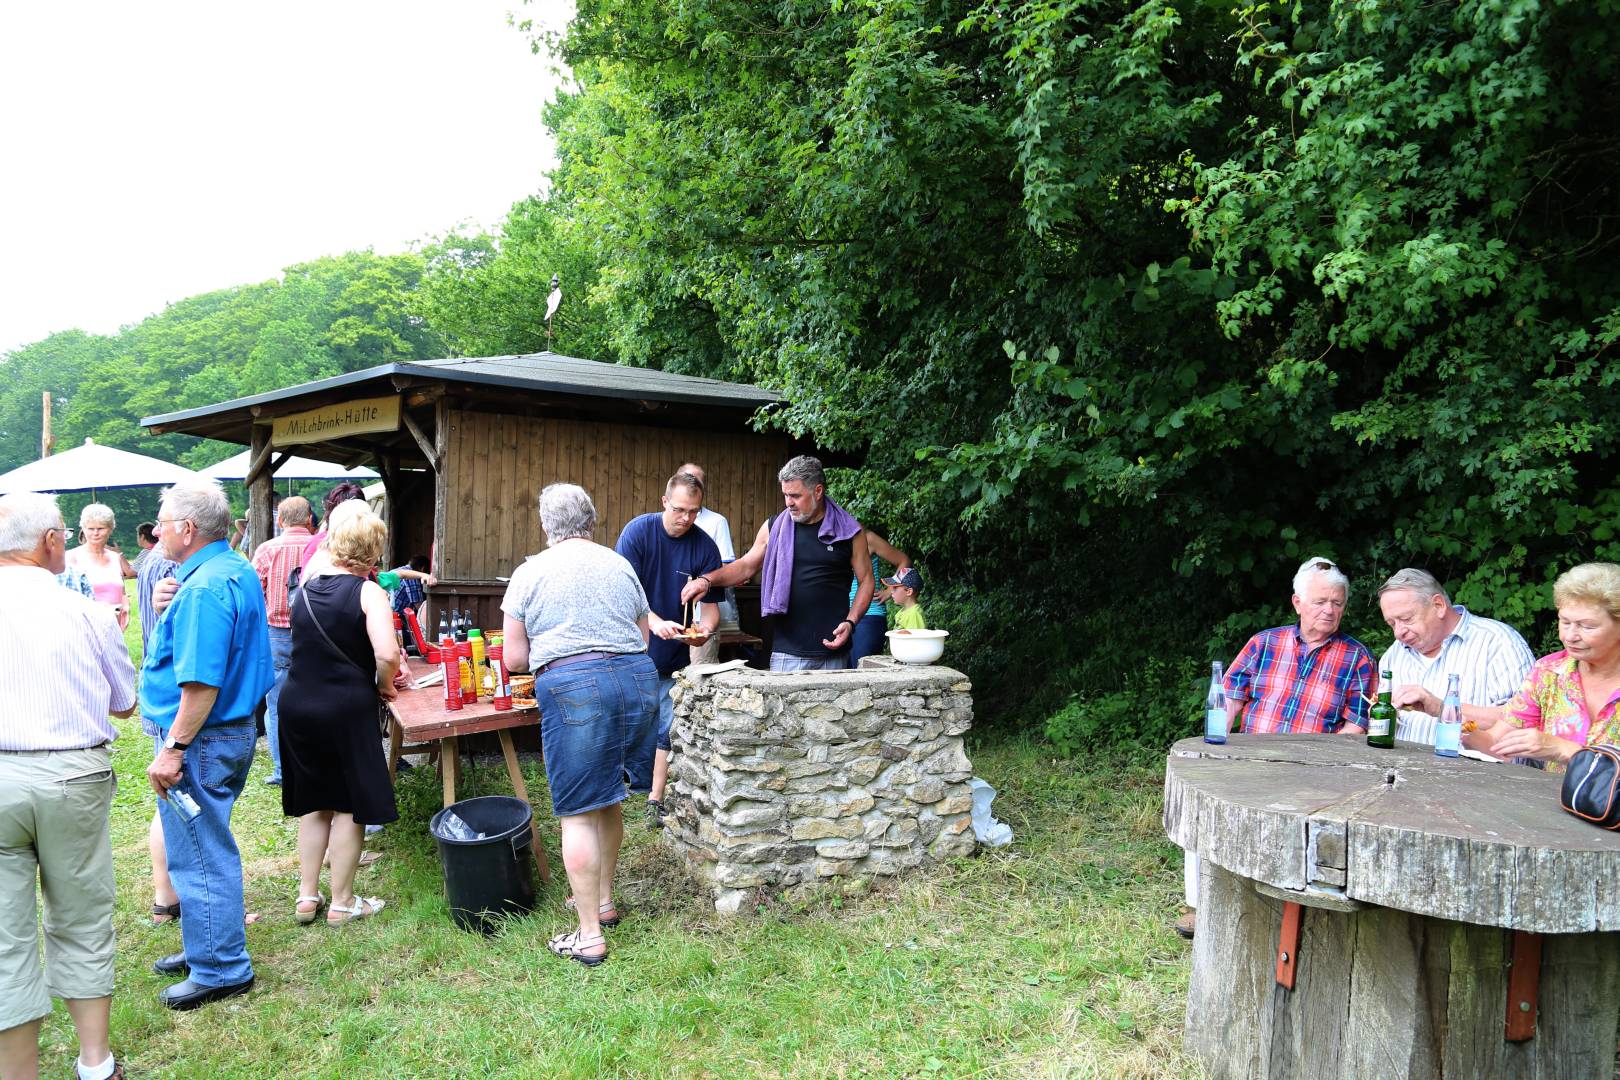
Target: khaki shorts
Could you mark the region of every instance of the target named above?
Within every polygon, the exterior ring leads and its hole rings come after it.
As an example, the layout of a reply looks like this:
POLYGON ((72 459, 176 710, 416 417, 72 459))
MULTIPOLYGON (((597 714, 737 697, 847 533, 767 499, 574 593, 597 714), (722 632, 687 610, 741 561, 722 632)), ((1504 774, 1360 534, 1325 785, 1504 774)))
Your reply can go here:
POLYGON ((116 784, 108 748, 45 752, 0 752, 0 1031, 47 1016, 51 1008, 50 998, 86 999, 110 996, 114 987, 114 947, 113 918, 115 887, 109 827, 110 807, 116 784), (41 967, 36 880, 44 893, 45 961, 41 967))

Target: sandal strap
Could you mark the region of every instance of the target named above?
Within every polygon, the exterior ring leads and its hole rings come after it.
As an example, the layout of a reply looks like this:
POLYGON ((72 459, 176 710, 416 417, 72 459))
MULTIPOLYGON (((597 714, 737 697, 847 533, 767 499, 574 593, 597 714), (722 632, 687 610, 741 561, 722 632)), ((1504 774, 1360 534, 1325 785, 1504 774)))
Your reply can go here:
MULTIPOLYGON (((598 909, 598 914, 602 915, 616 910, 616 903, 611 900, 599 904, 598 909)), ((571 911, 577 911, 577 903, 574 896, 568 896, 564 902, 565 909, 571 911)))
POLYGON ((309 903, 314 903, 318 905, 325 904, 326 898, 321 894, 318 893, 312 896, 299 896, 296 900, 296 904, 309 903))

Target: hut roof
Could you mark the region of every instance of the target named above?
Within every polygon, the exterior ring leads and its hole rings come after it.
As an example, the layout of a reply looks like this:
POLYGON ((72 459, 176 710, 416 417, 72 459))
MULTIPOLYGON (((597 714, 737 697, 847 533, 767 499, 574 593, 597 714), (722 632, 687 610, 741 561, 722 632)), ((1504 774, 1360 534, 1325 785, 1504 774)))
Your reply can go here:
POLYGON ((543 352, 523 355, 396 362, 221 403, 143 418, 143 427, 242 441, 226 431, 238 426, 240 414, 259 406, 340 390, 361 395, 370 388, 392 393, 402 380, 419 385, 424 382, 457 383, 584 399, 613 399, 751 410, 780 401, 776 393, 754 386, 543 352))

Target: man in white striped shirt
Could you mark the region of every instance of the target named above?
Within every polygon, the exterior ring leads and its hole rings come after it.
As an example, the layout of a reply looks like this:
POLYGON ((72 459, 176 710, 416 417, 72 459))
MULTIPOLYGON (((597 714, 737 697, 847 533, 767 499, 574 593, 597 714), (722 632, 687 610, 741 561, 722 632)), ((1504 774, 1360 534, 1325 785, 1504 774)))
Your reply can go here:
POLYGON ((1535 659, 1519 632, 1501 622, 1477 616, 1453 604, 1435 576, 1419 568, 1405 568, 1390 577, 1379 590, 1380 610, 1397 639, 1380 659, 1380 670, 1392 672, 1393 703, 1400 712, 1396 739, 1432 745, 1449 674, 1459 674, 1463 719, 1476 721, 1480 730, 1463 735, 1463 745, 1485 752, 1492 741, 1482 734, 1500 718, 1500 708, 1521 686, 1535 659))
POLYGON ((136 703, 133 667, 111 608, 59 586, 54 575, 64 569, 68 531, 53 496, 16 492, 0 498, 0 685, 5 688, 0 707, 0 991, 0 1076, 35 1076, 38 1069, 40 1021, 51 1011, 51 996, 63 998, 80 1042, 76 1074, 83 1080, 122 1076, 109 1045, 110 1000, 114 985, 113 911, 115 887, 108 817, 115 784, 108 745, 118 736, 108 716, 129 717, 136 703), (36 881, 44 895, 46 948, 43 971, 39 957, 36 881))

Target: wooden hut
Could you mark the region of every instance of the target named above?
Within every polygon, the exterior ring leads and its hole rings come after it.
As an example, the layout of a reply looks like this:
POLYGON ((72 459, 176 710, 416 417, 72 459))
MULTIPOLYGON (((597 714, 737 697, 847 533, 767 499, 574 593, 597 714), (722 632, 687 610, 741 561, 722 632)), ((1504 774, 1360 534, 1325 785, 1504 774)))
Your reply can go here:
POLYGON ((789 456, 812 449, 780 434, 758 434, 749 425, 755 413, 776 403, 776 395, 754 386, 546 354, 393 363, 268 393, 144 419, 141 424, 154 433, 181 433, 249 445, 250 542, 255 546, 270 536, 271 487, 274 470, 287 453, 377 469, 386 485, 392 564, 431 550, 435 553, 433 603, 473 610, 478 625, 499 626, 503 580, 522 559, 543 547, 535 496, 550 482, 576 482, 590 492, 600 514, 595 540, 612 545, 623 525, 636 515, 659 509, 664 482, 687 459, 703 464, 708 474, 707 505, 728 517, 738 546, 745 549, 758 529, 782 504, 775 473, 789 456))

